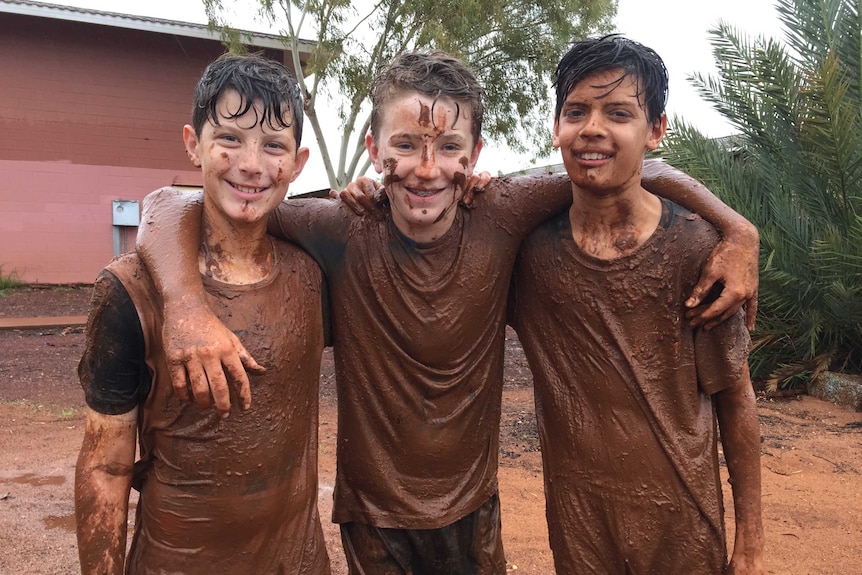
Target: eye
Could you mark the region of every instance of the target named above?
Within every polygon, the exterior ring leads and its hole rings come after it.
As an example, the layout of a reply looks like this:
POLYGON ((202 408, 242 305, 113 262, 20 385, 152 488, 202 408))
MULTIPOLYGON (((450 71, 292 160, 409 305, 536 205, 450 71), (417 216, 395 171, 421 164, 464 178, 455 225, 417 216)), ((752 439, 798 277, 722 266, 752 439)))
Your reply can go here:
POLYGON ((239 138, 233 134, 227 133, 222 133, 216 137, 221 141, 227 143, 239 143, 239 138))
POLYGON ((563 116, 568 119, 575 119, 585 116, 584 111, 579 109, 571 109, 564 111, 563 116))
POLYGON ((287 146, 281 142, 273 141, 267 143, 265 147, 269 150, 274 151, 287 151, 287 146))
POLYGON ((615 109, 610 112, 611 117, 617 120, 625 120, 633 118, 633 114, 627 110, 621 109, 615 109))

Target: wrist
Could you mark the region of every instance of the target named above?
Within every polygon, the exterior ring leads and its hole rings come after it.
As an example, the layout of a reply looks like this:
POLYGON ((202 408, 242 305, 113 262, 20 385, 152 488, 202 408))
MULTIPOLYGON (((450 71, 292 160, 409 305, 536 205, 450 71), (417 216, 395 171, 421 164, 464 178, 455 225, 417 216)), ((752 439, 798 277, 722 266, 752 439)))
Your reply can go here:
POLYGON ((734 218, 724 221, 723 225, 717 228, 721 236, 722 240, 738 243, 755 245, 759 246, 759 232, 755 226, 741 215, 734 213, 734 218))
POLYGON ((205 298, 205 292, 201 289, 198 291, 189 290, 184 292, 176 297, 172 298, 166 294, 163 297, 163 302, 164 312, 167 317, 174 314, 186 315, 201 311, 210 310, 205 298))

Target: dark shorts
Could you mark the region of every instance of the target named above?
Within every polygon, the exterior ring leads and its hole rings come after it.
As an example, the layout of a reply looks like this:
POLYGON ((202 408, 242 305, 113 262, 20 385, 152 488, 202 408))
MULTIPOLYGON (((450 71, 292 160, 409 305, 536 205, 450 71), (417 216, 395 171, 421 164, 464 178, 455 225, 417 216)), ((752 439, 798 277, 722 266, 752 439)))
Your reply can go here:
POLYGON ((355 522, 341 524, 341 535, 350 575, 505 575, 506 565, 502 546, 499 498, 496 494, 477 510, 450 525, 436 529, 403 529, 379 528, 355 522))

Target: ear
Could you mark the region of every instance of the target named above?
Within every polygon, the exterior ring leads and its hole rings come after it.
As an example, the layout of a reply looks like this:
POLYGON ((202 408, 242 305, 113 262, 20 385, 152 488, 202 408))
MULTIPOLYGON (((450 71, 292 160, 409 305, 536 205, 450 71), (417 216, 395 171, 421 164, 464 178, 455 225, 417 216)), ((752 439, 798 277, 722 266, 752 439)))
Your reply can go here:
POLYGON ((559 118, 555 118, 553 125, 553 139, 552 144, 554 149, 559 149, 560 145, 559 140, 559 118))
POLYGON ((471 154, 467 168, 466 176, 471 176, 473 173, 481 151, 483 147, 483 141, 480 137, 471 154))
POLYGON ((295 181, 302 171, 310 155, 309 148, 305 147, 300 147, 297 151, 295 155, 293 169, 290 175, 289 180, 290 184, 295 181))
POLYGON ((660 118, 653 123, 651 129, 646 145, 646 148, 651 151, 657 149, 663 138, 666 132, 667 126, 667 118, 665 114, 662 114, 660 118))
POLYGON ((368 133, 365 140, 365 145, 372 163, 377 173, 383 173, 383 165, 382 160, 380 157, 380 152, 370 132, 368 133))
POLYGON ((199 152, 199 140, 192 125, 185 124, 183 128, 183 140, 187 154, 192 163, 195 167, 200 168, 201 164, 199 152))

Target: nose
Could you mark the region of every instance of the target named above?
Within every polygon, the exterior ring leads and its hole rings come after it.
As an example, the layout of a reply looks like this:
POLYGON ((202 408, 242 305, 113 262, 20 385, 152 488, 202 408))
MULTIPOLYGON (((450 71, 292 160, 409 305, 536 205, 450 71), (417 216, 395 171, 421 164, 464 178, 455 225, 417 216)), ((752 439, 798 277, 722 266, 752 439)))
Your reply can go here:
POLYGON ((426 143, 423 147, 419 163, 416 168, 415 171, 416 176, 423 179, 435 179, 439 173, 434 150, 433 145, 426 143))
POLYGON ((604 115, 600 112, 593 112, 588 114, 582 128, 581 133, 582 137, 599 137, 605 135, 604 115))
POLYGON ((260 155, 261 153, 259 149, 255 146, 244 146, 240 154, 238 166, 241 171, 250 175, 258 175, 262 173, 262 164, 260 155))

